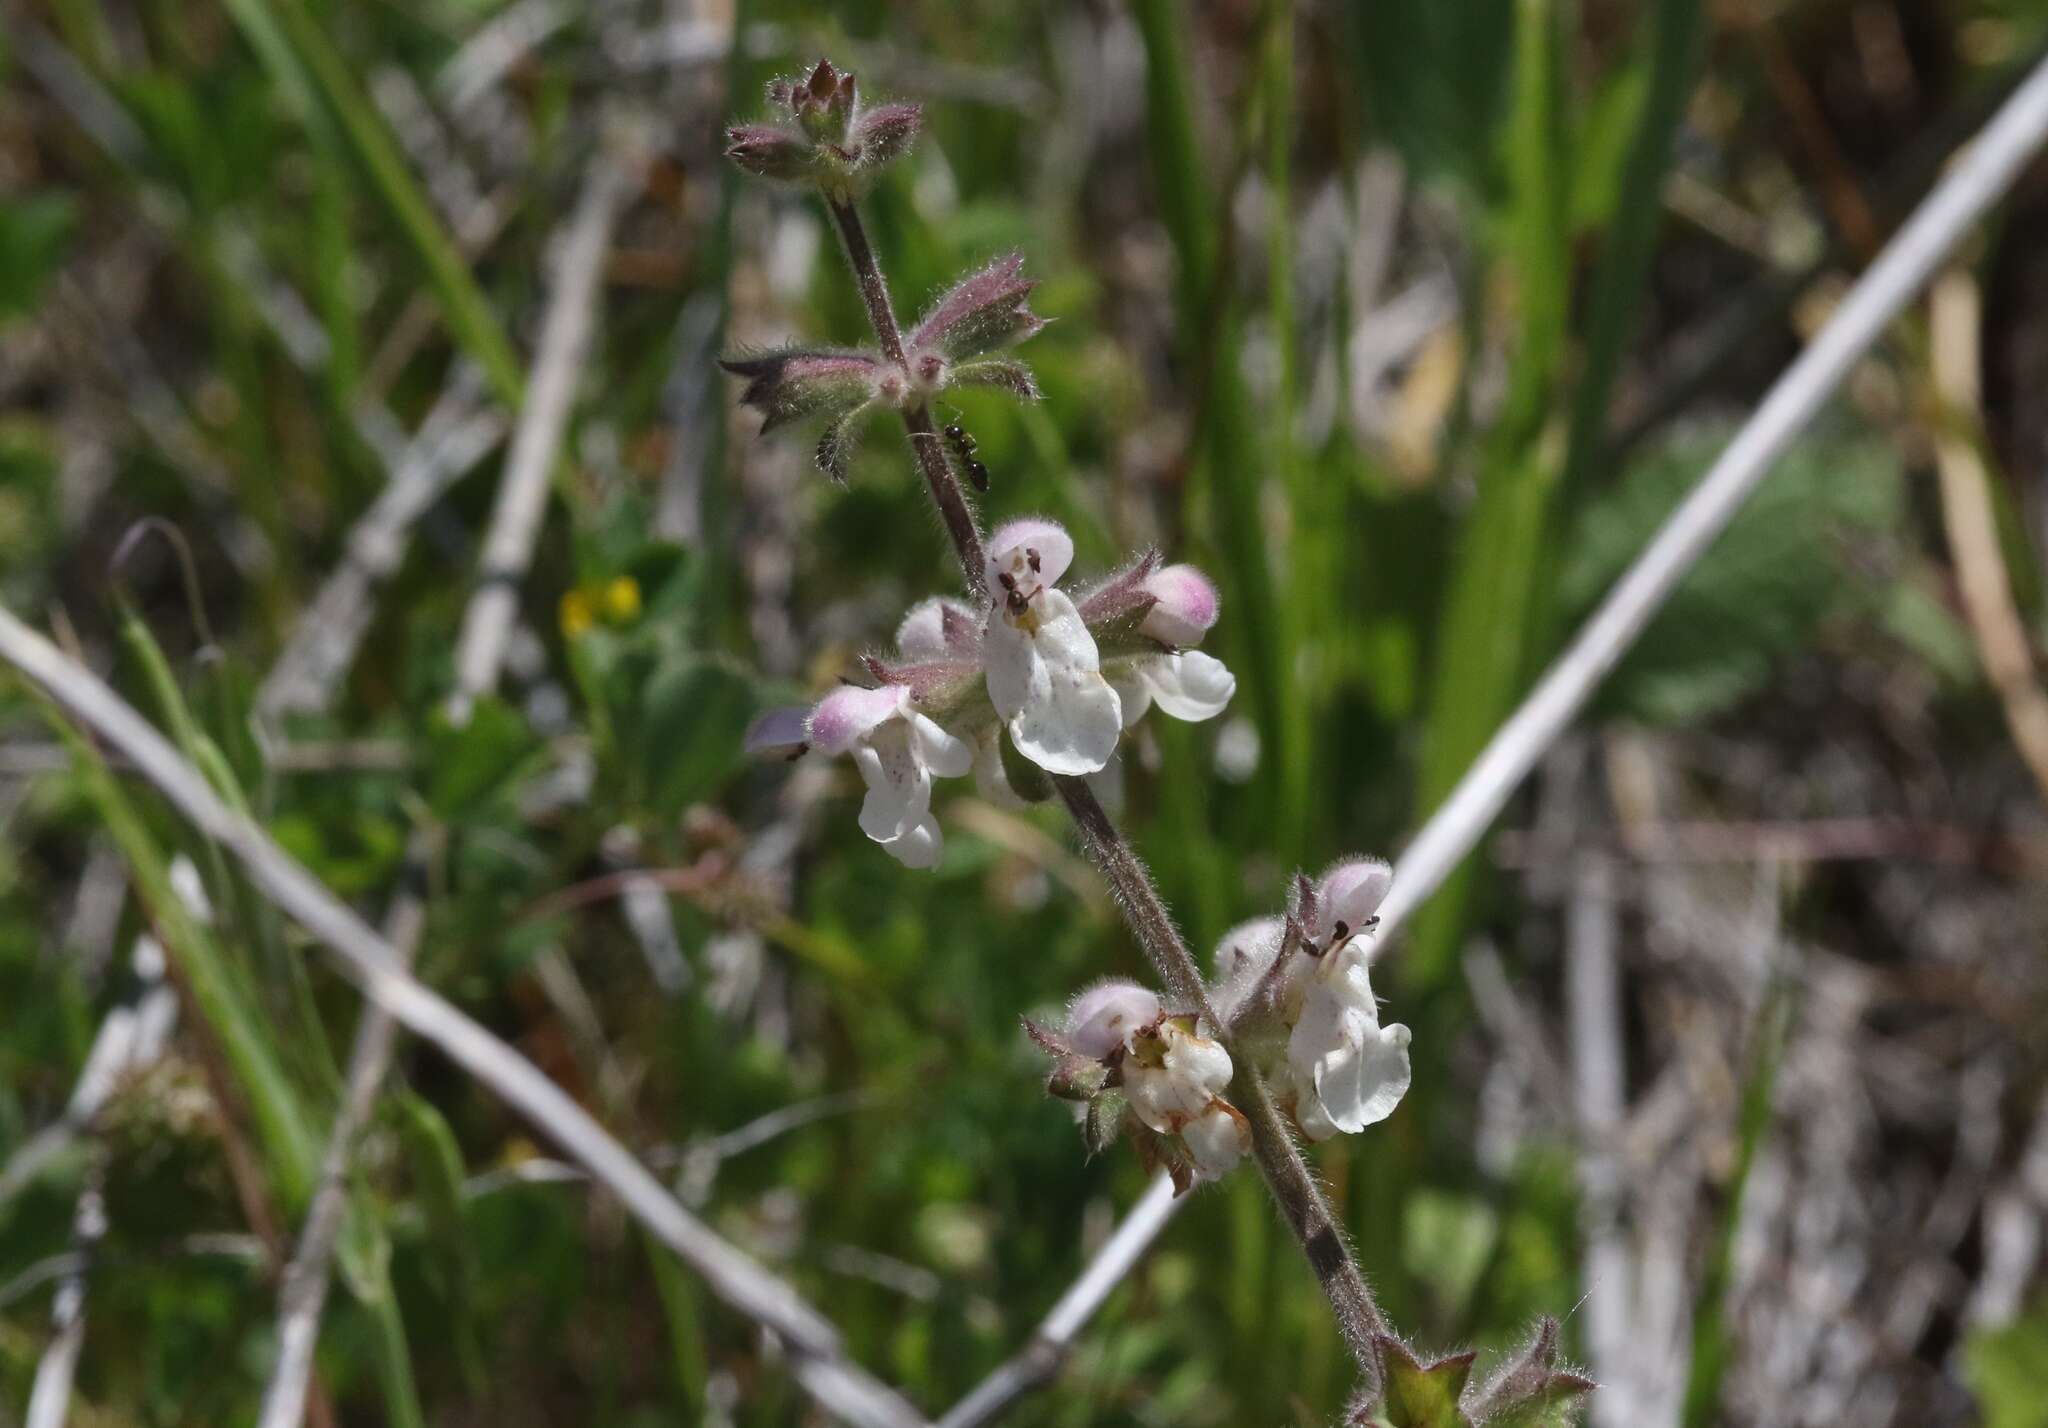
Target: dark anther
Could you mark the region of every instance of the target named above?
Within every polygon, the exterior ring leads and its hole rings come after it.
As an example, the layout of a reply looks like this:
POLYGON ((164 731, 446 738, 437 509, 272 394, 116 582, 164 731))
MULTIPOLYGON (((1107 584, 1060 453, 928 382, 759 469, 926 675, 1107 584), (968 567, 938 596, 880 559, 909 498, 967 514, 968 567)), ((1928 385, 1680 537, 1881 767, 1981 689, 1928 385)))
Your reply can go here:
POLYGON ((1014 594, 1016 589, 1016 583, 1013 576, 1006 572, 1000 572, 998 576, 998 581, 1005 590, 1014 594))
POLYGON ((1041 569, 1041 562, 1039 554, 1035 549, 1027 548, 1025 552, 1030 570, 1035 574, 1040 573, 1041 569))
POLYGON ((1340 941, 1349 937, 1350 931, 1346 921, 1339 919, 1334 924, 1335 938, 1340 941))

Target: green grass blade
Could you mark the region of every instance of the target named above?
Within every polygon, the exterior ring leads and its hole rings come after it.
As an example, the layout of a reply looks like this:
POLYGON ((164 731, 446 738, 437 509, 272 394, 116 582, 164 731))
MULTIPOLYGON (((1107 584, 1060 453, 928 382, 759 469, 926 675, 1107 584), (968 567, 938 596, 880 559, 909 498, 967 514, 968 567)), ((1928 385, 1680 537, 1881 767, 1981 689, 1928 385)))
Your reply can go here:
MULTIPOLYGON (((1420 808, 1439 805, 1510 708, 1519 689, 1534 612, 1540 607, 1557 466, 1544 441, 1544 428, 1563 353, 1571 275, 1568 223, 1569 176, 1563 168, 1565 104, 1556 13, 1548 0, 1518 0, 1514 64, 1515 93, 1506 142, 1512 203, 1501 260, 1512 263, 1521 299, 1520 332, 1505 410, 1485 442, 1478 500, 1460 537, 1445 598, 1420 783, 1420 808)), ((1474 879, 1469 858, 1420 913, 1404 968, 1412 982, 1427 986, 1442 979, 1463 932, 1474 879)))
POLYGON ((1727 1362, 1726 1298, 1732 1272, 1734 1242, 1747 1182, 1760 1144, 1769 1125, 1776 1077, 1795 1011, 1796 991, 1788 981, 1779 980, 1767 989, 1757 1023, 1750 1067, 1744 1081, 1740 1114, 1738 1158, 1716 1234, 1713 1251, 1694 1301, 1692 1355, 1683 1408, 1684 1428, 1704 1428, 1718 1420, 1721 1385, 1727 1362))
POLYGON ((96 750, 53 705, 45 705, 47 721, 70 751, 84 791, 131 868, 138 894, 201 1014, 219 1040, 227 1061, 245 1092, 274 1182, 288 1208, 302 1205, 310 1192, 318 1151, 318 1140, 265 1028, 247 1002, 223 952, 209 931, 193 916, 172 887, 167 860, 144 820, 96 750))
POLYGON ((1607 228, 1603 257, 1593 276, 1584 357, 1572 408, 1561 496, 1569 509, 1593 475, 1606 449, 1606 418, 1612 387, 1644 288, 1663 207, 1662 195, 1677 132, 1704 47, 1704 16, 1700 0, 1658 0, 1647 21, 1648 91, 1624 167, 1619 198, 1607 228))
POLYGON ((416 250, 454 335, 485 372, 497 397, 509 405, 518 406, 523 392, 522 369, 510 342, 451 235, 445 230, 410 171, 385 122, 359 88, 345 61, 316 21, 297 0, 274 0, 272 10, 293 52, 316 85, 379 194, 416 250))
POLYGON ((1205 503, 1211 542, 1220 555, 1232 616, 1223 632, 1233 665, 1244 674, 1262 744, 1262 765, 1275 773, 1260 781, 1269 799, 1260 819, 1261 845, 1283 864, 1299 849, 1306 776, 1295 721, 1306 715, 1291 691, 1287 613, 1271 567, 1260 491, 1271 462, 1236 361, 1238 337, 1226 303, 1219 304, 1215 265, 1218 213, 1205 174, 1215 167, 1198 142, 1188 83, 1190 68, 1180 32, 1185 10, 1171 0, 1140 0, 1133 9, 1146 45, 1148 135, 1162 213, 1177 255, 1177 317, 1185 369, 1205 374, 1193 441, 1197 469, 1189 481, 1190 502, 1205 503))

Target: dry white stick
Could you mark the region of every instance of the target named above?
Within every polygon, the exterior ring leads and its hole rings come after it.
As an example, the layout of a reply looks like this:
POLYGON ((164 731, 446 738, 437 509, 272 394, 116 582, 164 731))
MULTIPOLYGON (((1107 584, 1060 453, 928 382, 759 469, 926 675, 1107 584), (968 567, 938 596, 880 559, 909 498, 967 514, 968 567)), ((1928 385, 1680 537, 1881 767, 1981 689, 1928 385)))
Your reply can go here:
POLYGON ((1590 853, 1577 859, 1568 909, 1566 944, 1566 997, 1575 1120, 1581 1147, 1578 1159, 1584 1241, 1582 1280, 1587 1297, 1587 1342, 1594 1374, 1603 1384, 1593 1408, 1596 1423, 1612 1428, 1642 1422, 1637 1357, 1632 1353, 1635 1264, 1620 1224, 1624 1188, 1616 1141, 1625 1109, 1621 984, 1617 961, 1618 919, 1615 865, 1600 853, 1590 853))
POLYGON ((104 1173, 103 1153, 96 1155, 73 1217, 72 1248, 77 1265, 61 1279, 52 1307, 53 1338, 39 1359, 27 1411, 27 1428, 65 1428, 75 1374, 84 1339, 87 1279, 93 1255, 107 1228, 102 1185, 104 1173))
MULTIPOLYGON (((167 982, 164 949, 146 933, 136 939, 132 963, 141 986, 131 1004, 114 1009, 104 1019, 62 1119, 31 1140, 8 1166, 0 1192, 0 1204, 93 1120, 127 1077, 155 1063, 162 1055, 177 1020, 177 995, 167 982)), ((52 1309, 53 1337, 39 1360, 28 1408, 28 1428, 63 1428, 84 1338, 88 1278, 95 1253, 108 1228, 103 1189, 106 1151, 96 1146, 74 1212, 70 1260, 57 1289, 52 1309)), ((198 917, 208 917, 196 869, 182 856, 171 865, 172 884, 198 917)))
POLYGON ((0 1173, 0 1207, 5 1205, 84 1132, 130 1072, 158 1059, 176 1019, 177 995, 164 981, 164 952, 154 939, 145 934, 137 939, 132 961, 140 986, 133 1000, 110 1010, 102 1020, 63 1114, 57 1121, 34 1134, 16 1150, 0 1173))
POLYGON ((2048 133, 2048 63, 2041 64, 2018 88, 1847 295, 1816 338, 1773 387, 1762 404, 1665 524, 1515 713, 1506 721, 1396 864, 1391 892, 1382 911, 1382 940, 1430 896, 1468 853, 1542 754, 1577 714, 1685 575, 1708 549, 1790 444, 1989 206, 1999 198, 2048 133))
POLYGON ((837 1330, 788 1285, 712 1232, 668 1193, 648 1170, 531 1062, 400 967, 394 949, 252 821, 231 810, 165 738, 100 679, 5 609, 0 607, 0 660, 12 664, 131 764, 190 821, 234 856, 269 899, 332 951, 368 997, 490 1089, 616 1194, 634 1216, 706 1280, 714 1295, 775 1334, 793 1355, 798 1380, 826 1410, 852 1423, 880 1428, 922 1428, 923 1418, 895 1393, 844 1359, 837 1330))
POLYGON ((1025 1347, 997 1368, 939 1420, 937 1428, 976 1428, 994 1418, 1016 1399, 1052 1378, 1063 1364, 1074 1338, 1127 1274, 1182 1202, 1174 1196, 1171 1177, 1159 1174, 1068 1290, 1060 1297, 1025 1347))
POLYGON ((518 587, 529 567, 544 512, 549 483, 594 323, 603 262, 616 216, 627 195, 631 170, 621 154, 601 153, 592 163, 562 244, 532 374, 481 555, 477 590, 466 611, 455 654, 455 688, 450 711, 459 722, 476 699, 493 691, 518 609, 518 587))
MULTIPOLYGON (((1777 382, 1766 399, 1514 714, 1503 725, 1395 865, 1391 892, 1381 911, 1381 943, 1427 899, 1474 846, 1527 773, 1578 713, 1690 568, 1705 552, 1790 443, 1959 240, 2006 188, 2048 134, 2048 63, 2042 64, 2020 86, 1850 292, 1811 346, 1777 382)), ((1118 1227, 1113 1243, 1133 1234, 1123 1266, 1134 1263, 1178 1206, 1170 1198, 1162 1207, 1147 1199, 1118 1227)), ((1022 1387, 997 1399, 986 1381, 943 1421, 947 1426, 984 1421, 1037 1379, 1026 1379, 1022 1387), (988 1389, 992 1405, 969 1418, 958 1415, 988 1389)), ((1083 1318, 1105 1297, 1113 1281, 1084 1309, 1083 1318)))

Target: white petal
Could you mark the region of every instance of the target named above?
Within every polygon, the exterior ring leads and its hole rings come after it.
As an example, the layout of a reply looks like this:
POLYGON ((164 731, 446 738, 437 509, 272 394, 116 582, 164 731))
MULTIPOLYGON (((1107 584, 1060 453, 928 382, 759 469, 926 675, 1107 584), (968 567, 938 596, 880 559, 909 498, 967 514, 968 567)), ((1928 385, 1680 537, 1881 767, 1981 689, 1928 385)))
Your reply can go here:
POLYGON ((1218 1042, 1189 1033, 1170 1019, 1159 1031, 1166 1044, 1160 1067, 1148 1066, 1135 1057, 1124 1062, 1125 1090, 1133 1109, 1143 1123, 1162 1134, 1175 1134, 1208 1109, 1211 1102, 1228 1086, 1233 1070, 1228 1051, 1218 1042))
POLYGON ((973 749, 967 742, 951 734, 925 715, 911 712, 908 717, 914 753, 930 772, 937 777, 963 777, 971 770, 974 757, 973 749))
POLYGON ((935 818, 928 814, 898 837, 882 842, 885 852, 904 866, 915 869, 929 869, 937 864, 943 849, 942 833, 935 818))
POLYGON ((1199 652, 1191 651, 1147 661, 1140 666, 1141 676, 1160 709, 1171 717, 1192 722, 1203 721, 1222 713, 1235 693, 1235 678, 1220 660, 1199 652))
POLYGON ((1027 517, 1007 522, 993 532, 987 544, 985 577, 989 594, 1000 602, 1007 590, 1000 578, 1007 574, 1016 588, 1024 594, 1055 584, 1073 561, 1073 542, 1060 524, 1041 517, 1027 517), (1036 556, 1037 569, 1031 569, 1031 556, 1036 556))
POLYGON ((900 722, 893 722, 873 732, 866 741, 854 747, 852 756, 868 788, 859 819, 862 830, 877 842, 890 842, 927 816, 930 800, 930 774, 912 751, 909 726, 900 722))
POLYGON ((1114 668, 1105 676, 1117 693, 1120 701, 1122 726, 1126 729, 1134 728, 1151 706, 1152 698, 1149 687, 1137 669, 1128 664, 1114 668))
POLYGON ((1217 1180, 1235 1166, 1251 1149, 1250 1123, 1228 1103, 1219 1100, 1212 1103, 1209 1109, 1182 1129, 1182 1138, 1203 1177, 1217 1180))
POLYGON ((1408 1050, 1412 1037, 1406 1025, 1395 1024, 1373 1031, 1351 1055, 1333 1060, 1319 1070, 1316 1085, 1319 1100, 1330 1120, 1341 1130, 1353 1133, 1387 1118, 1399 1104, 1411 1082, 1411 1068, 1408 1050))
POLYGON ((1014 791, 1003 768, 1000 748, 1001 728, 993 728, 976 743, 973 768, 977 789, 983 799, 1000 808, 1018 810, 1029 806, 1025 800, 1014 791))
POLYGON ((1339 1128, 1327 1115, 1313 1086, 1308 1084, 1297 1092, 1295 1104, 1295 1118, 1306 1139, 1313 1143, 1329 1140, 1339 1133, 1339 1128))
POLYGON ((1234 1073, 1230 1055, 1220 1042, 1170 1027, 1165 1062, 1166 1070, 1186 1084, 1217 1096, 1227 1089, 1234 1073))
POLYGON ((1364 946, 1348 942, 1341 950, 1327 954, 1306 983, 1300 1014, 1289 1039, 1288 1060, 1298 1088, 1312 1087, 1324 1113, 1338 1129, 1354 1132, 1389 1115, 1407 1090, 1411 1076, 1407 1050, 1411 1037, 1406 1026, 1379 1027, 1364 946))
POLYGON ((1101 769, 1114 751, 1122 729, 1121 704, 1116 692, 1101 674, 1096 646, 1071 600, 1061 591, 1044 587, 1017 616, 1001 605, 991 616, 985 643, 988 688, 992 702, 1006 720, 1017 750, 1051 773, 1077 775, 1101 769))

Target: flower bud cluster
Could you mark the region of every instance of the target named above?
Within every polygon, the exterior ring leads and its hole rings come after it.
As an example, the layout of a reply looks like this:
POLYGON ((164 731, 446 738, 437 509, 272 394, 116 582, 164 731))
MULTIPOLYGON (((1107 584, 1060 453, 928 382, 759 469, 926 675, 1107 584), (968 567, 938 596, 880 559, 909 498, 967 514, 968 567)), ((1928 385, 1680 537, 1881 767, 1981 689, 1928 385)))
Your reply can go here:
POLYGON ((984 609, 937 597, 918 604, 900 622, 893 653, 864 658, 859 681, 838 687, 805 713, 778 710, 758 720, 747 741, 757 754, 794 754, 807 749, 852 758, 868 789, 860 817, 862 830, 908 867, 933 867, 942 849, 942 833, 931 811, 932 780, 974 774, 985 797, 1009 807, 1050 796, 1046 775, 1089 776, 1109 766, 1124 731, 1154 706, 1173 718, 1204 721, 1222 712, 1235 692, 1235 679, 1221 662, 1192 648, 1215 622, 1221 607, 1213 584, 1192 565, 1162 566, 1151 552, 1076 598, 1059 587, 1074 557, 1071 537, 1057 522, 1033 516, 1000 526, 988 540, 984 609))
POLYGON ((1059 1031, 1026 1022, 1027 1032, 1056 1059, 1047 1087, 1052 1094, 1082 1104, 1084 1133, 1091 1152, 1098 1152, 1123 1135, 1132 1139, 1148 1168, 1166 1168, 1182 1192, 1198 1181, 1220 1178, 1248 1153, 1252 1142, 1249 1120, 1225 1097, 1235 1072, 1229 1052, 1215 1036, 1205 1034, 1196 1014, 1168 1012, 1153 992, 1133 982, 1112 979, 1090 988, 1075 998, 1059 1031))
POLYGON ((1288 914, 1242 925, 1220 944, 1209 999, 1231 1043, 1191 1014, 1172 1013, 1151 990, 1127 981, 1103 982, 1076 997, 1057 1032, 1026 1021, 1027 1033, 1056 1060, 1047 1089, 1086 1106, 1084 1128, 1090 1151, 1099 1151, 1123 1134, 1133 1139, 1147 1165, 1171 1170, 1179 1188, 1226 1173, 1250 1149, 1250 1125, 1226 1095, 1237 1069, 1232 1053, 1258 1070, 1300 1132, 1314 1142, 1362 1129, 1390 1116, 1410 1085, 1408 1027, 1380 1024, 1369 978, 1368 940, 1391 879, 1385 862, 1352 859, 1335 865, 1317 881, 1299 877, 1288 914))
POLYGON ((954 284, 904 338, 904 360, 899 363, 872 349, 786 345, 720 359, 725 371, 748 379, 739 401, 761 413, 763 435, 794 422, 821 417, 825 426, 815 452, 817 465, 836 481, 845 482, 860 419, 873 409, 905 409, 956 387, 987 386, 1024 401, 1039 401, 1041 393, 1027 365, 998 353, 1037 334, 1047 322, 1027 307, 1036 282, 1023 278, 1023 255, 1014 252, 954 284))
POLYGON ((815 184, 835 199, 852 197, 877 171, 909 151, 921 127, 921 108, 913 104, 893 103, 869 106, 860 103, 855 76, 822 59, 808 75, 778 78, 767 87, 767 102, 780 122, 736 125, 728 129, 726 156, 750 174, 777 181, 815 184))

